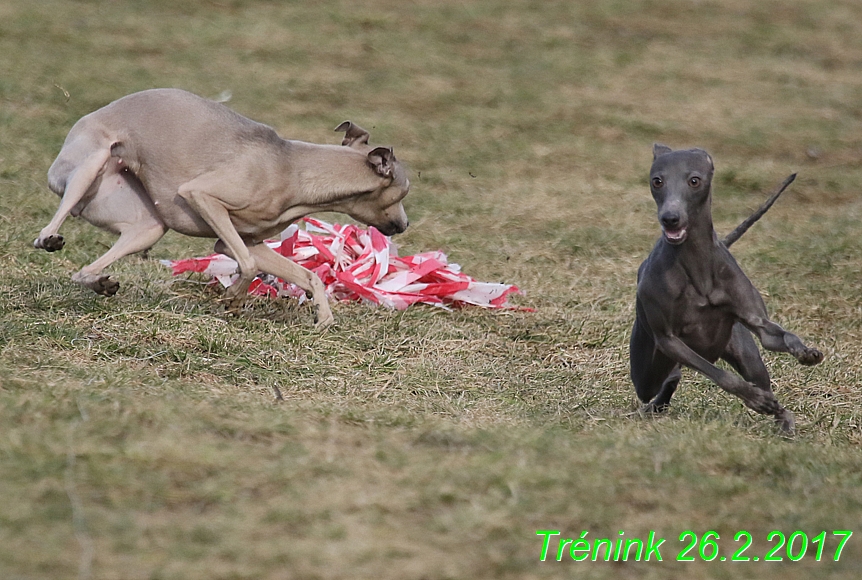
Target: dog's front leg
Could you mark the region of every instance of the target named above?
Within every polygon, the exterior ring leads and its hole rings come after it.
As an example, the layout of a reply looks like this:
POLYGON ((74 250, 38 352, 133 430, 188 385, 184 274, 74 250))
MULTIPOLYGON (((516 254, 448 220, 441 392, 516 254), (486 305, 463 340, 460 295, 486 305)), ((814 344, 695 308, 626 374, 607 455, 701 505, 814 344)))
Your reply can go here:
POLYGON ((726 391, 742 399, 745 405, 758 413, 782 417, 789 412, 784 409, 770 391, 766 391, 731 373, 717 367, 699 355, 690 348, 677 336, 656 336, 657 347, 668 357, 705 375, 726 391))
POLYGON ((216 198, 205 191, 202 186, 208 181, 206 175, 185 184, 179 188, 178 195, 187 201, 190 207, 202 217, 212 229, 224 247, 224 251, 238 263, 240 278, 226 290, 225 297, 228 311, 233 312, 237 311, 243 304, 250 284, 259 271, 254 260, 244 242, 231 221, 228 208, 216 198))
POLYGON ((741 290, 734 295, 735 314, 740 322, 758 337, 763 347, 774 352, 786 352, 791 354, 802 364, 807 366, 819 364, 825 358, 820 351, 814 348, 807 347, 798 336, 787 331, 769 319, 763 298, 753 285, 745 278, 743 283, 739 284, 741 290))
POLYGON ((757 335, 764 348, 776 352, 787 352, 794 356, 801 364, 808 366, 819 364, 824 358, 823 353, 817 349, 806 346, 797 335, 787 331, 777 324, 763 317, 756 316, 742 322, 757 335))
POLYGON ((265 244, 259 244, 248 248, 259 268, 266 273, 274 275, 288 282, 292 282, 307 292, 311 293, 314 304, 317 310, 316 319, 317 328, 325 328, 334 322, 334 318, 330 309, 323 284, 319 277, 314 273, 279 254, 265 244))

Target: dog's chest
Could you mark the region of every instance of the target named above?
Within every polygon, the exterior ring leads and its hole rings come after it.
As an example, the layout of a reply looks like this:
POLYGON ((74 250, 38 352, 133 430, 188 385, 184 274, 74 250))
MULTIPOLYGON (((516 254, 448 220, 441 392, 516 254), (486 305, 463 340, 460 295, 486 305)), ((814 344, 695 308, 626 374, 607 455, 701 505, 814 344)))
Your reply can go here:
POLYGON ((717 285, 713 283, 701 285, 691 284, 687 285, 683 293, 682 301, 701 312, 708 310, 722 310, 731 304, 733 298, 721 286, 717 285))
POLYGON ((730 296, 718 287, 702 294, 693 286, 688 286, 676 302, 675 307, 677 315, 675 333, 691 348, 706 358, 713 360, 723 352, 730 337, 735 320, 729 309, 731 302, 730 296))

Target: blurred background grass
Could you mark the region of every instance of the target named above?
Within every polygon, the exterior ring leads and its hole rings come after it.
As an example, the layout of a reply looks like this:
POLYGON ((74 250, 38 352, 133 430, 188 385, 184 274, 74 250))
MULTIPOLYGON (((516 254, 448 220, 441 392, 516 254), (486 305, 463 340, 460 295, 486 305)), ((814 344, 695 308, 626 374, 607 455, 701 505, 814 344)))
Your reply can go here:
POLYGON ((807 556, 796 563, 676 563, 681 532, 718 530, 723 554, 733 553, 738 529, 753 533, 751 556, 766 554, 768 531, 854 529, 860 523, 860 342, 860 169, 862 165, 862 5, 849 1, 602 0, 590 3, 488 0, 484 2, 42 1, 6 0, 0 8, 0 495, 0 578, 558 578, 859 578, 862 550, 853 536, 839 562, 807 556), (172 280, 157 260, 209 253, 212 243, 170 234, 144 258, 130 257, 111 268, 123 286, 117 297, 102 299, 70 283, 69 275, 105 251, 113 238, 76 219, 63 226, 68 246, 58 254, 35 252, 30 245, 59 202, 45 185, 45 173, 74 121, 128 92, 173 85, 213 98, 230 92, 230 106, 292 138, 336 144, 334 126, 348 118, 371 130, 373 143, 390 145, 411 168, 410 229, 396 239, 405 254, 440 248, 477 279, 515 283, 527 293, 515 301, 537 312, 415 309, 400 313, 354 305, 334 305, 337 326, 323 335, 313 332, 308 308, 258 300, 239 318, 226 318, 201 280, 172 280), (636 270, 659 234, 645 178, 655 141, 675 147, 706 147, 715 158, 714 217, 721 234, 733 228, 791 171, 800 178, 733 252, 765 296, 774 319, 828 353, 825 364, 808 370, 783 356, 765 355, 779 397, 798 417, 796 441, 779 441, 769 420, 750 413, 707 381, 688 372, 668 418, 640 419, 626 369, 636 270), (560 529, 565 537, 646 536, 651 529, 666 538, 663 563, 541 563, 539 529, 560 529), (274 404, 274 385, 286 400, 274 404))

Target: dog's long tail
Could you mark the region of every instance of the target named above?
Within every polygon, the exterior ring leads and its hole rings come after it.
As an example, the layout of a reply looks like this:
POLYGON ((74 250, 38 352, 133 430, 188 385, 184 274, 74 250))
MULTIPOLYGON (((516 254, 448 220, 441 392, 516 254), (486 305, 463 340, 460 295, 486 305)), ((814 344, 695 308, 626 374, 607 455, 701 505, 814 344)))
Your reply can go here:
POLYGON ((762 217, 777 200, 784 191, 795 179, 798 174, 794 173, 789 176, 781 185, 777 191, 771 195, 761 207, 757 209, 754 213, 741 223, 723 239, 723 244, 728 248, 745 233, 752 225, 762 217))

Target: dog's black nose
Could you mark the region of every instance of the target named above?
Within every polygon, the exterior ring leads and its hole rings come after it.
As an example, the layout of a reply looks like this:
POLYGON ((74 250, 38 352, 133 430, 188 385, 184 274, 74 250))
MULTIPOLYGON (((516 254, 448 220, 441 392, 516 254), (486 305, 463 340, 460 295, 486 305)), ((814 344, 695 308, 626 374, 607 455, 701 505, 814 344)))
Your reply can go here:
POLYGON ((679 226, 680 220, 680 216, 678 212, 665 212, 660 217, 660 222, 663 227, 670 229, 675 229, 679 226))
POLYGON ((385 225, 376 227, 382 233, 387 236, 390 236, 402 233, 408 228, 409 222, 403 223, 394 221, 385 225))

